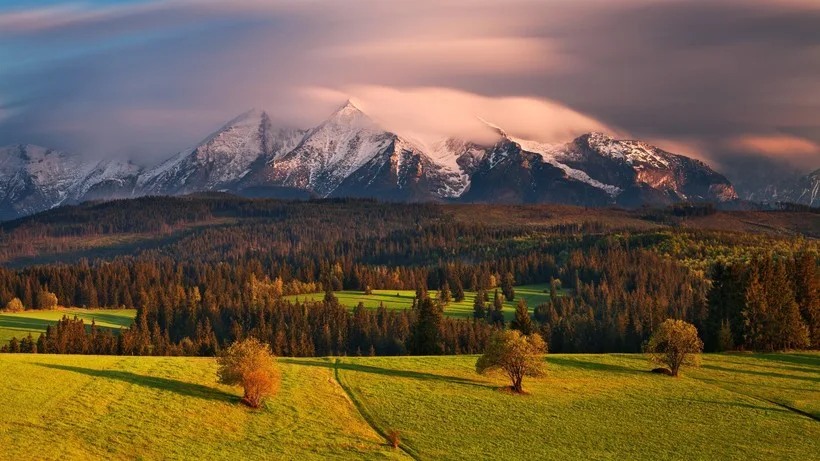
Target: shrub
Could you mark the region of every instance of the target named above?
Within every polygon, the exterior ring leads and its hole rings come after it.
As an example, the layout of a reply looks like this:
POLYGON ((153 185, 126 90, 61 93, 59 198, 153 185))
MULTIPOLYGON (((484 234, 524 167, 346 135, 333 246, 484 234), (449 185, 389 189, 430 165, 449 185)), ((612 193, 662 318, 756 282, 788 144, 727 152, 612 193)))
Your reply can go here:
POLYGON ((666 365, 673 376, 678 377, 680 367, 684 365, 698 366, 700 354, 703 349, 703 344, 694 325, 681 320, 667 319, 650 338, 646 349, 651 355, 651 360, 656 363, 666 365))
POLYGON ((279 373, 273 356, 268 345, 260 342, 254 338, 250 338, 235 342, 217 358, 218 368, 217 372, 220 383, 231 385, 241 385, 244 390, 243 402, 253 408, 259 408, 267 397, 275 392, 279 379, 279 373))
POLYGON ((398 448, 401 442, 401 439, 399 431, 395 430, 389 430, 387 434, 387 439, 393 449, 398 448))
POLYGON ((24 306, 21 300, 15 297, 9 301, 6 305, 4 310, 8 312, 20 312, 25 310, 24 306))
POLYGON ((49 310, 53 309, 57 307, 58 301, 57 297, 54 293, 47 291, 43 291, 38 294, 37 299, 37 307, 40 309, 45 309, 49 310))
POLYGON ((493 371, 501 371, 507 375, 512 384, 511 388, 514 392, 523 393, 522 381, 524 376, 537 377, 546 375, 546 367, 544 356, 547 352, 547 346, 539 334, 523 335, 519 330, 503 330, 497 332, 491 337, 485 352, 478 360, 476 364, 476 370, 480 375, 493 371))

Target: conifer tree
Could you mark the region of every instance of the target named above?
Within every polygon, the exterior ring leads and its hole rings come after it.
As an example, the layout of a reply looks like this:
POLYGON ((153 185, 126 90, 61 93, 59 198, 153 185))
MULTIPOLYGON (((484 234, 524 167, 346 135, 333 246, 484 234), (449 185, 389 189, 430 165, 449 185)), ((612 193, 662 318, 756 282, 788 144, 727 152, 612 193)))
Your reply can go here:
POLYGON ((442 312, 440 306, 428 297, 420 301, 417 308, 417 318, 413 330, 411 349, 414 355, 440 355, 444 353, 444 349, 442 339, 442 312))
POLYGON ((770 342, 769 327, 771 322, 768 304, 758 270, 753 268, 745 293, 745 306, 742 313, 744 320, 744 340, 746 347, 753 350, 770 349, 766 347, 770 342))
POLYGON ((510 324, 510 328, 518 330, 524 335, 530 335, 533 331, 532 323, 526 302, 522 297, 517 304, 514 318, 510 324))
POLYGON ((499 292, 497 288, 494 293, 493 304, 492 310, 489 313, 490 319, 490 323, 503 328, 504 324, 503 307, 504 298, 499 292))
POLYGON ((446 306, 451 302, 452 298, 450 288, 448 282, 445 281, 442 285, 439 291, 439 300, 442 306, 446 306))
POLYGON ((503 279, 502 284, 502 292, 504 296, 507 300, 513 301, 515 297, 514 284, 515 282, 513 274, 508 271, 503 279))
POLYGON ((477 292, 474 299, 473 310, 473 317, 477 320, 486 319, 487 315, 487 312, 485 300, 485 294, 483 290, 477 292))
POLYGON ((776 262, 773 268, 771 281, 766 285, 769 301, 769 307, 773 315, 773 326, 774 340, 773 349, 780 350, 805 348, 809 346, 809 337, 808 330, 803 322, 785 266, 784 262, 776 262))
POLYGON ((803 253, 796 258, 795 265, 793 272, 793 283, 796 303, 797 302, 804 322, 808 328, 810 347, 814 349, 820 348, 820 272, 817 271, 817 263, 815 257, 808 253, 803 253))
POLYGON ((456 279, 456 283, 454 293, 454 298, 456 302, 460 302, 464 301, 465 297, 465 294, 463 286, 460 280, 461 279, 457 280, 456 279))

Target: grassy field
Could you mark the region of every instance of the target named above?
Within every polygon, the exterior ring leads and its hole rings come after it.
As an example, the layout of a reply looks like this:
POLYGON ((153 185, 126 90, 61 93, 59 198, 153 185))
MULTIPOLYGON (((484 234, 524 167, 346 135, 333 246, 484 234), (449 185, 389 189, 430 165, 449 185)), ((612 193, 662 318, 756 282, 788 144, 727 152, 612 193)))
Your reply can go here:
POLYGON ((712 355, 705 357, 704 367, 677 379, 649 374, 646 358, 636 355, 555 355, 548 358, 549 378, 524 382, 530 396, 517 396, 498 391, 498 387, 507 384, 503 379, 489 380, 474 375, 474 357, 449 357, 341 359, 339 378, 378 426, 399 429, 410 449, 426 458, 495 459, 816 459, 820 449, 820 378, 820 355, 758 356, 712 355), (812 414, 814 419, 798 412, 812 414))
MULTIPOLYGON (((410 309, 416 293, 412 290, 373 290, 370 296, 361 291, 342 291, 334 293, 341 305, 355 307, 359 302, 363 302, 366 308, 376 309, 382 302, 387 309, 410 309)), ((516 306, 519 298, 525 299, 531 312, 536 305, 549 301, 549 284, 534 284, 514 287, 516 296, 515 301, 504 301, 504 312, 506 320, 512 320, 516 306)), ((467 318, 473 316, 473 307, 475 292, 465 291, 465 299, 460 302, 452 302, 445 307, 445 315, 463 318, 467 318)), ((315 294, 295 295, 285 297, 291 301, 302 300, 321 301, 324 297, 324 292, 315 294)), ((488 306, 491 306, 493 294, 491 291, 488 306)), ((433 297, 437 292, 430 292, 433 297)))
MULTIPOLYGON (((13 337, 20 339, 30 333, 36 339, 46 328, 49 324, 54 324, 65 315, 72 317, 76 315, 90 325, 93 319, 99 327, 117 330, 123 327, 129 328, 136 314, 135 309, 96 309, 64 308, 51 311, 41 311, 33 310, 17 313, 0 313, 0 345, 5 344, 13 337)), ((344 291, 335 293, 341 304, 352 308, 361 301, 369 308, 376 309, 381 302, 389 309, 410 309, 416 291, 374 290, 370 296, 358 291, 344 291)), ((509 322, 513 317, 518 298, 525 298, 531 311, 537 305, 549 301, 549 284, 544 284, 516 286, 516 301, 505 301, 504 308, 505 317, 509 322)), ((472 316, 475 292, 465 292, 465 300, 460 302, 452 302, 445 308, 445 314, 455 317, 468 318, 472 316)), ((321 300, 325 296, 321 294, 297 295, 285 297, 289 300, 321 300)))
POLYGON ((404 357, 398 358, 280 359, 283 378, 279 392, 262 410, 252 411, 238 404, 239 389, 216 385, 213 359, 184 358, 0 355, 0 458, 183 459, 373 459, 394 458, 441 459, 717 459, 816 460, 820 444, 820 354, 705 355, 703 366, 677 379, 649 373, 647 359, 638 355, 553 355, 548 358, 549 377, 525 382, 529 395, 515 396, 499 390, 504 379, 476 375, 473 371, 475 357, 404 357), (388 449, 381 434, 392 428, 401 432, 403 450, 388 449))
POLYGON ((65 315, 71 318, 75 316, 82 318, 89 326, 93 319, 98 327, 107 328, 118 331, 122 327, 128 328, 134 320, 136 313, 135 309, 94 309, 67 308, 47 311, 32 310, 16 313, 0 313, 0 344, 5 344, 13 337, 20 339, 31 333, 36 340, 40 333, 45 332, 47 326, 55 324, 65 315))

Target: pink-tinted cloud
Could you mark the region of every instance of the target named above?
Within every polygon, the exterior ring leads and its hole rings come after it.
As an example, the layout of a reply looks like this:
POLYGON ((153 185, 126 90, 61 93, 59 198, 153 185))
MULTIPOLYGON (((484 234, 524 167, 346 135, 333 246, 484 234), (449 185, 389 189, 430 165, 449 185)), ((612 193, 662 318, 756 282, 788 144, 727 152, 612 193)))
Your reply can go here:
POLYGON ((352 86, 343 90, 308 88, 304 90, 306 95, 329 106, 350 96, 362 110, 383 126, 396 132, 409 135, 428 143, 447 137, 453 136, 493 143, 498 135, 481 120, 490 122, 514 135, 527 139, 550 143, 565 142, 581 134, 592 131, 617 132, 611 128, 589 116, 580 113, 553 101, 529 97, 488 97, 454 89, 430 87, 422 88, 393 88, 381 86, 352 86))
MULTIPOLYGON (((763 151, 724 140, 752 133, 790 132, 813 144, 820 143, 820 35, 820 13, 815 0, 438 0, 390 1, 280 0, 172 0, 102 6, 84 3, 62 6, 0 12, 0 63, 0 92, 7 115, 0 122, 0 143, 28 142, 101 155, 128 153, 159 159, 196 142, 229 119, 252 106, 267 109, 278 123, 306 127, 316 123, 349 95, 358 96, 373 115, 390 125, 424 133, 471 132, 475 127, 474 111, 520 136, 562 142, 583 131, 616 127, 622 134, 659 143, 669 151, 718 161, 737 152, 750 156, 763 151), (337 91, 322 99, 302 88, 330 88, 337 91)), ((811 152, 778 156, 809 163, 811 152)))
POLYGON ((572 58, 562 54, 556 44, 548 40, 524 37, 486 36, 474 36, 470 37, 406 37, 394 40, 377 41, 341 46, 331 46, 320 51, 329 58, 340 59, 354 59, 367 66, 392 65, 407 69, 413 67, 428 72, 434 72, 438 69, 445 69, 453 73, 511 74, 530 71, 560 71, 572 66, 572 58), (527 58, 537 56, 538 59, 527 58))
POLYGON ((820 162, 820 145, 807 139, 795 136, 784 134, 779 134, 763 135, 751 134, 734 138, 729 141, 729 145, 736 150, 778 158, 789 158, 797 162, 806 164, 810 166, 820 162))

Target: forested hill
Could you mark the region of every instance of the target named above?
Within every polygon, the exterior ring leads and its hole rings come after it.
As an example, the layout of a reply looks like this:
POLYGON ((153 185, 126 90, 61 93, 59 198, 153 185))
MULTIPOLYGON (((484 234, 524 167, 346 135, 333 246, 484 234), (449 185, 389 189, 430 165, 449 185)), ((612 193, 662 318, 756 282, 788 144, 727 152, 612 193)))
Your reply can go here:
POLYGON ((555 205, 463 205, 379 203, 373 200, 335 199, 304 201, 285 201, 270 199, 250 199, 223 193, 208 193, 177 197, 145 197, 61 207, 16 220, 0 223, 0 264, 16 267, 45 262, 74 262, 80 259, 111 258, 116 256, 158 252, 175 258, 218 259, 248 251, 263 252, 283 243, 287 233, 304 244, 316 237, 314 243, 324 245, 330 239, 355 237, 381 239, 427 227, 444 226, 451 223, 457 226, 504 228, 511 232, 590 233, 665 231, 686 229, 771 235, 778 238, 800 236, 820 238, 820 214, 797 208, 790 211, 717 211, 710 205, 680 204, 672 207, 629 210, 610 208, 589 208, 555 205), (218 248, 206 242, 217 237, 222 243, 218 248), (264 239, 258 239, 258 232, 272 232, 264 239))
POLYGON ((505 327, 505 320, 491 309, 496 292, 512 299, 511 285, 551 284, 557 295, 530 310, 534 329, 543 333, 553 351, 637 351, 654 327, 670 316, 695 323, 710 349, 747 348, 764 350, 820 346, 819 214, 794 211, 724 212, 707 205, 679 205, 666 209, 593 209, 563 206, 511 206, 378 203, 370 200, 283 201, 239 198, 224 193, 171 198, 151 197, 60 208, 3 224, 0 239, 0 307, 17 298, 25 308, 49 307, 53 298, 62 306, 137 308, 137 324, 119 339, 57 340, 54 335, 84 333, 70 324, 61 325, 44 344, 80 344, 80 352, 210 354, 236 338, 254 335, 272 344, 276 353, 286 355, 440 353, 479 352, 493 328, 505 327), (451 291, 456 299, 466 291, 482 294, 488 305, 475 307, 474 321, 438 318, 434 343, 420 343, 414 333, 419 316, 448 307, 445 301, 432 306, 420 301, 439 297, 442 291, 451 291), (358 309, 351 313, 332 296, 339 290, 415 290, 420 303, 408 312, 358 309), (325 301, 294 304, 287 295, 327 292, 325 301))

